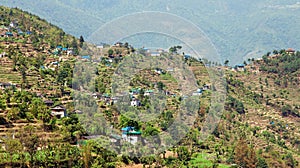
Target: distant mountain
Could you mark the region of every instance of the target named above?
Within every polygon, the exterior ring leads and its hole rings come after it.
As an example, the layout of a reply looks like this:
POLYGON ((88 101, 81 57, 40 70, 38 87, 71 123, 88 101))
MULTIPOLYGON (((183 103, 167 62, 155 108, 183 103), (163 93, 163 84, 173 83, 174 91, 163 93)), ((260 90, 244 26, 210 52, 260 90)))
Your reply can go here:
MULTIPOLYGON (((132 1, 118 0, 54 0, 32 1, 21 2, 14 0, 2 0, 1 5, 14 7, 18 7, 36 14, 61 27, 67 32, 77 36, 83 35, 84 37, 88 37, 101 26, 115 18, 136 12, 149 11, 156 11, 167 12, 178 15, 196 24, 199 28, 203 30, 215 45, 221 55, 223 60, 229 59, 232 64, 238 63, 253 57, 258 57, 270 50, 292 47, 293 48, 299 48, 300 38, 299 22, 300 16, 300 3, 296 0, 255 0, 251 1, 237 0, 236 1, 228 0, 208 1, 204 0, 190 1, 175 0, 157 1, 159 0, 148 1, 130 0, 132 1)), ((165 44, 162 42, 158 41, 157 43, 165 44)), ((128 41, 135 44, 134 41, 128 41)), ((150 38, 145 40, 152 40, 150 38)))

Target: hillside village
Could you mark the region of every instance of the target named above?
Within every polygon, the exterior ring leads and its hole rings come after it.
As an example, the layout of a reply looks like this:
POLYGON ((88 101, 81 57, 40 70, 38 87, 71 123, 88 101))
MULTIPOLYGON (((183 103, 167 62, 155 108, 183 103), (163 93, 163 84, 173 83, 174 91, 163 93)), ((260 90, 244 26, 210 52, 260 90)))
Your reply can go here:
POLYGON ((195 59, 192 55, 175 52, 173 46, 169 50, 159 49, 153 50, 145 48, 137 49, 127 43, 118 42, 114 44, 91 44, 85 43, 83 37, 77 39, 39 18, 21 10, 0 7, 1 12, 0 21, 0 121, 0 166, 22 167, 52 167, 67 166, 88 167, 92 166, 99 167, 153 166, 160 167, 239 167, 299 167, 300 140, 299 86, 300 78, 299 62, 300 52, 290 48, 267 53, 260 59, 250 59, 241 64, 229 66, 230 62, 223 66, 218 63, 211 63, 206 60, 195 59), (195 76, 198 87, 193 92, 191 96, 198 96, 200 100, 200 107, 197 118, 193 126, 179 144, 163 153, 136 158, 125 155, 121 156, 106 149, 102 146, 106 142, 103 137, 97 134, 102 131, 92 124, 84 128, 81 123, 82 119, 97 118, 98 114, 84 110, 80 105, 75 107, 74 102, 74 95, 80 88, 75 84, 80 83, 72 74, 77 61, 96 66, 94 90, 87 92, 87 102, 95 102, 100 112, 116 131, 114 134, 109 135, 109 143, 120 143, 125 147, 129 145, 139 145, 144 137, 157 135, 167 129, 179 112, 180 103, 189 97, 183 94, 178 86, 179 78, 172 76, 177 67, 145 69, 137 74, 132 78, 128 87, 124 91, 129 97, 129 104, 133 115, 136 110, 147 111, 151 106, 150 99, 159 94, 166 97, 166 107, 158 117, 148 122, 132 120, 118 111, 117 105, 121 100, 112 91, 112 78, 118 66, 127 59, 134 58, 134 55, 157 58, 178 57, 195 76), (211 95, 216 86, 210 81, 207 66, 225 73, 227 85, 227 96, 224 112, 217 128, 207 140, 203 142, 198 140, 201 130, 199 130, 209 110, 211 95), (94 131, 90 133, 87 129, 94 131))

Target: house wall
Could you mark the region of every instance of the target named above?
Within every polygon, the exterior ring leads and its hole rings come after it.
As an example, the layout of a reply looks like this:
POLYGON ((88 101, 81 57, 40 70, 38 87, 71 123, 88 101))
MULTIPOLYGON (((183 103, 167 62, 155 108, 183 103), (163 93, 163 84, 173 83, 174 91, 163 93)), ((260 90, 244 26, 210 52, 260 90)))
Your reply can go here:
POLYGON ((60 116, 60 118, 66 117, 65 116, 65 112, 64 111, 58 112, 56 112, 52 111, 51 114, 55 116, 60 116))
POLYGON ((134 144, 138 142, 139 138, 139 136, 135 135, 129 135, 123 134, 122 136, 122 140, 123 140, 130 143, 134 145, 134 144))

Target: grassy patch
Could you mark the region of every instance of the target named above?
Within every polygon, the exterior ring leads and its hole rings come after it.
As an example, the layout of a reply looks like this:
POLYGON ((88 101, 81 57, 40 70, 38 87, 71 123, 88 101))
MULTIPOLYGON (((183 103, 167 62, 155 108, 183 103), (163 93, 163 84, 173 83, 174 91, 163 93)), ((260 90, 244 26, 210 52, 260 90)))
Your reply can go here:
POLYGON ((162 80, 168 80, 174 82, 176 82, 176 80, 171 74, 167 73, 163 74, 160 75, 160 76, 162 80))
MULTIPOLYGON (((192 158, 189 163, 189 167, 202 168, 208 168, 213 167, 214 164, 212 160, 212 156, 206 153, 199 153, 195 155, 196 156, 192 158)), ((231 166, 223 164, 217 164, 217 167, 220 168, 230 168, 231 166)))

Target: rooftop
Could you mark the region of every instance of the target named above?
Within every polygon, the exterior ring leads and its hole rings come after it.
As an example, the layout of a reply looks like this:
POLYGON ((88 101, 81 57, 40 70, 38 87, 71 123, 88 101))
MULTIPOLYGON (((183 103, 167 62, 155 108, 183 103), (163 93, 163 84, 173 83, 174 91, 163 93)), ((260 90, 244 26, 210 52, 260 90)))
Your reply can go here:
POLYGON ((289 48, 285 50, 287 51, 285 52, 295 52, 295 50, 291 48, 289 48))

